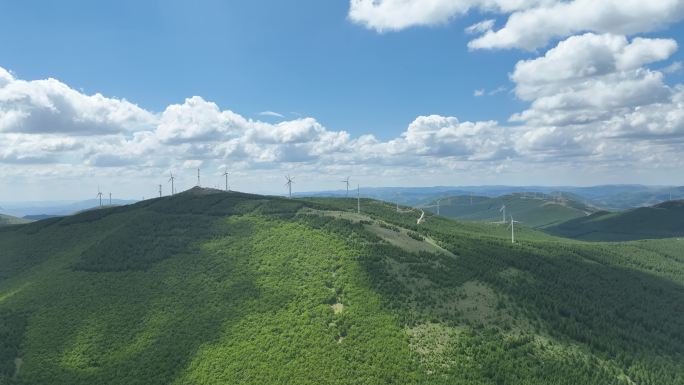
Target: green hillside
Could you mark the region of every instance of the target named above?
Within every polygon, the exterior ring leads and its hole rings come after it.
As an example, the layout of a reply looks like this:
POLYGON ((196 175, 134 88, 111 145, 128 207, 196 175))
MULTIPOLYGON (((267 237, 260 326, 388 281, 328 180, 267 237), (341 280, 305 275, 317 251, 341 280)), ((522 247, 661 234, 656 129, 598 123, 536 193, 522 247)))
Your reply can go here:
POLYGON ((0 226, 31 223, 31 220, 19 218, 13 216, 2 214, 0 214, 0 226))
MULTIPOLYGON (((567 221, 572 219, 584 217, 596 211, 596 209, 583 203, 579 199, 566 193, 560 198, 553 196, 537 193, 517 193, 493 198, 478 196, 471 197, 466 195, 450 197, 440 199, 440 215, 452 218, 473 221, 482 221, 493 222, 502 220, 501 206, 506 205, 507 220, 512 215, 517 220, 522 222, 527 226, 535 228, 545 227, 567 221)), ((437 213, 436 201, 429 206, 430 212, 437 213)))
POLYGON ((356 199, 287 199, 195 189, 175 196, 0 229, 0 384, 123 384, 127 385, 184 384, 540 384, 663 385, 684 383, 684 250, 676 239, 615 244, 592 244, 555 238, 523 227, 517 229, 519 243, 512 245, 505 225, 466 223, 429 215, 418 226, 416 210, 397 212, 392 204, 362 199, 362 215, 356 214, 356 199))
POLYGON ((650 207, 644 207, 617 213, 599 212, 587 217, 579 218, 545 229, 550 233, 561 236, 589 241, 619 241, 643 239, 653 239, 677 237, 684 236, 684 201, 669 201, 650 207))

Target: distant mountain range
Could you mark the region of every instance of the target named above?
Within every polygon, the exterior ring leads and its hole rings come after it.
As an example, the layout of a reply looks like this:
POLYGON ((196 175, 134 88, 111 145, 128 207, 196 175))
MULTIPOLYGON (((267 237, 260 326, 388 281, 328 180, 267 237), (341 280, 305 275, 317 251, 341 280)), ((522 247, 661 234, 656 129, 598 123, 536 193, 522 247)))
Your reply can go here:
POLYGON ((589 216, 573 219, 544 230, 555 235, 587 241, 620 241, 680 237, 684 236, 684 200, 670 201, 649 207, 642 207, 616 213, 601 211, 589 216))
MULTIPOLYGON (((553 196, 557 196, 581 202, 587 206, 591 206, 610 211, 616 211, 639 207, 650 206, 672 199, 684 199, 684 187, 631 185, 608 185, 588 187, 558 186, 446 186, 424 187, 361 187, 361 197, 371 198, 413 206, 426 205, 440 198, 463 195, 473 195, 492 198, 521 193, 538 193, 553 196)), ((99 206, 99 199, 80 201, 0 202, 0 213, 17 217, 34 216, 64 216, 99 206)), ((296 193, 295 196, 324 197, 342 197, 347 194, 346 190, 320 191, 296 193)), ((135 203, 136 200, 113 199, 112 205, 123 205, 135 203)), ((351 190, 348 195, 355 196, 356 191, 351 190)))
MULTIPOLYGON (((564 197, 583 202, 587 205, 601 208, 609 211, 622 210, 639 207, 650 206, 673 199, 684 199, 684 187, 635 185, 606 185, 587 187, 561 186, 448 186, 422 187, 361 187, 361 195, 365 197, 415 206, 428 204, 436 199, 445 197, 470 194, 487 197, 498 197, 518 193, 540 193, 555 196, 560 195, 564 197)), ((345 190, 307 192, 295 194, 299 196, 316 196, 339 197, 347 195, 345 190)), ((349 191, 350 195, 354 197, 355 191, 349 191)))
POLYGON ((31 220, 22 218, 15 217, 13 216, 0 214, 0 226, 29 223, 31 222, 31 220))
MULTIPOLYGON (((95 199, 80 201, 48 201, 0 203, 0 213, 18 217, 25 217, 28 219, 43 219, 48 217, 70 215, 85 210, 99 206, 99 200, 95 199)), ((112 205, 125 205, 135 203, 135 200, 130 200, 112 199, 112 205)), ((103 203, 109 203, 108 199, 103 201, 103 203)))
MULTIPOLYGON (((502 209, 505 205, 506 222, 512 216, 518 221, 529 227, 539 228, 556 224, 572 219, 585 217, 599 210, 586 204, 571 194, 559 195, 550 195, 539 193, 515 193, 494 198, 463 195, 452 197, 443 198, 439 200, 439 207, 440 215, 456 219, 478 221, 503 221, 504 210, 502 209)), ((437 213, 437 202, 432 202, 427 210, 437 213)))

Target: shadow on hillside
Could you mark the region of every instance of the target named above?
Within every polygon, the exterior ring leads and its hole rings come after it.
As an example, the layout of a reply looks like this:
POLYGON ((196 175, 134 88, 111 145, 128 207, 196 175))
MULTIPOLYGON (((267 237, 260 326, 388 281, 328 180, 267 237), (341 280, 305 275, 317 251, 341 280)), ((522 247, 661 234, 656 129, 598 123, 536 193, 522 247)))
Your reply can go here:
MULTIPOLYGON (((247 223, 229 224, 220 218, 236 214, 253 213, 283 217, 292 216, 302 205, 298 203, 267 200, 262 197, 236 193, 220 193, 209 195, 180 194, 172 198, 152 200, 130 206, 91 211, 44 225, 33 234, 35 240, 47 235, 40 233, 49 229, 51 239, 63 234, 69 244, 82 240, 89 243, 69 272, 57 272, 32 290, 30 301, 24 307, 30 309, 30 334, 24 341, 31 355, 25 365, 34 366, 27 383, 112 384, 169 384, 191 363, 201 345, 215 343, 226 325, 244 316, 244 303, 260 297, 261 293, 254 282, 254 273, 232 255, 217 255, 204 251, 201 245, 218 237, 240 237, 253 231, 247 223)), ((45 255, 37 261, 49 258, 50 250, 44 250, 45 255)), ((243 246, 240 255, 250 255, 243 246)))
MULTIPOLYGON (((406 264, 413 273, 420 277, 427 277, 436 288, 454 288, 472 279, 487 283, 522 309, 522 315, 538 332, 547 333, 562 341, 583 344, 601 356, 617 360, 626 368, 639 360, 641 367, 652 373, 673 371, 683 361, 684 349, 684 285, 644 272, 619 266, 619 254, 615 251, 585 249, 559 243, 546 243, 511 246, 504 241, 462 235, 444 235, 443 240, 459 258, 443 258, 425 254, 414 254, 409 257, 397 250, 384 252, 384 257, 406 264), (516 269, 525 273, 519 275, 523 280, 502 272, 516 269), (592 252, 609 253, 598 258, 592 252)), ((404 303, 407 297, 400 281, 380 258, 376 256, 361 260, 376 290, 386 299, 388 307, 400 312, 407 312, 404 303)), ((434 309, 421 319, 412 320, 404 314, 398 318, 417 322, 451 322, 437 306, 423 306, 427 310, 434 309)), ((436 300, 425 295, 423 302, 436 300)))

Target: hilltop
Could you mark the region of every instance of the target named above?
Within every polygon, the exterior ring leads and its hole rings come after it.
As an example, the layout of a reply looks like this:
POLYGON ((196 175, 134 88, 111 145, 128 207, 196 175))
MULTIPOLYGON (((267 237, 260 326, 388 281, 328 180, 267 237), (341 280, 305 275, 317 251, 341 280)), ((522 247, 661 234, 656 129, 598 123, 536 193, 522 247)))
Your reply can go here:
MULTIPOLYGON (((549 195, 538 193, 515 193, 494 198, 479 196, 462 195, 445 197, 440 199, 440 214, 447 217, 465 220, 493 222, 502 220, 502 206, 506 205, 506 216, 509 221, 511 215, 517 220, 522 222, 528 227, 540 228, 563 222, 571 219, 585 217, 597 211, 597 209, 582 202, 580 198, 567 193, 549 195)), ((438 202, 434 201, 429 204, 430 212, 436 212, 438 202)))
POLYGON ((684 256, 680 242, 674 239, 605 245, 560 239, 525 227, 518 228, 518 244, 511 244, 509 231, 502 225, 456 221, 427 213, 418 225, 419 210, 362 198, 362 213, 356 213, 356 200, 340 198, 289 199, 195 188, 183 194, 0 229, 0 369, 0 383, 41 385, 118 384, 478 384, 684 384, 684 256))
POLYGON ((544 229, 550 233, 560 236, 590 241, 617 241, 679 237, 684 236, 684 200, 661 203, 650 207, 643 207, 616 213, 602 211, 586 217, 575 219, 544 229))

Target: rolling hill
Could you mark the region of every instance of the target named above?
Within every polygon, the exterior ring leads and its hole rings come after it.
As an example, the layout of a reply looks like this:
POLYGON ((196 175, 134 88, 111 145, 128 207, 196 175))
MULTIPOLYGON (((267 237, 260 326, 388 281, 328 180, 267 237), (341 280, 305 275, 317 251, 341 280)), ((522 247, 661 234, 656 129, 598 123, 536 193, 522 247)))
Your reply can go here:
MULTIPOLYGON (((506 195, 529 193, 544 194, 554 196, 559 192, 564 196, 582 202, 587 202, 592 206, 613 211, 618 211, 627 209, 654 205, 668 200, 684 198, 684 186, 679 187, 671 186, 649 186, 632 184, 634 185, 603 185, 586 187, 568 186, 507 186, 503 185, 473 186, 400 187, 364 187, 361 192, 363 197, 394 202, 411 206, 426 205, 438 199, 451 196, 464 195, 495 197, 506 195)), ((334 190, 302 193, 296 194, 301 197, 311 196, 344 197, 346 193, 344 190, 334 190)))
POLYGON ((361 199, 362 213, 356 213, 356 200, 337 198, 287 199, 196 188, 178 195, 0 229, 0 384, 127 384, 506 384, 683 384, 684 376, 684 247, 675 239, 614 244, 587 243, 557 238, 521 226, 518 244, 512 244, 505 226, 486 223, 460 222, 429 214, 417 225, 418 211, 374 200, 361 199))
POLYGON ((2 214, 0 214, 0 226, 11 225, 19 224, 23 224, 31 222, 31 220, 29 219, 20 218, 8 215, 2 214))
MULTIPOLYGON (((598 210, 581 202, 581 198, 565 193, 558 198, 557 196, 537 193, 516 193, 494 198, 478 196, 457 196, 440 198, 440 215, 463 220, 493 222, 502 220, 501 206, 505 205, 507 220, 512 216, 529 227, 540 228, 567 221, 571 219, 584 217, 598 210)), ((431 202, 429 210, 436 213, 436 202, 431 202)))
POLYGON ((560 236, 589 241, 618 241, 680 237, 684 236, 684 200, 678 201, 669 201, 650 207, 644 207, 616 213, 598 212, 590 216, 575 219, 544 229, 550 233, 560 236))

